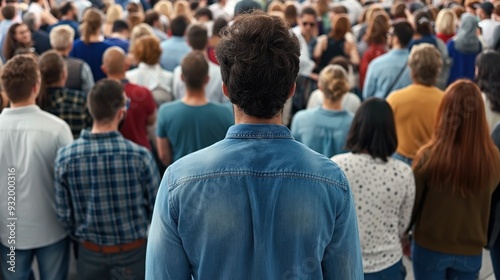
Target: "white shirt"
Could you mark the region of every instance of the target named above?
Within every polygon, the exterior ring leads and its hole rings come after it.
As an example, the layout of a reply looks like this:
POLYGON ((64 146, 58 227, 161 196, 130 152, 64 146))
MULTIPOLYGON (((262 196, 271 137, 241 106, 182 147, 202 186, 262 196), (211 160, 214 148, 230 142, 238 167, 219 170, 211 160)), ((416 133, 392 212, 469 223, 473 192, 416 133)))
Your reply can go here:
POLYGON ((491 109, 491 103, 485 94, 484 93, 482 94, 485 108, 485 113, 490 132, 491 134, 496 126, 496 125, 500 123, 500 112, 496 112, 492 110, 491 109))
POLYGON ((0 115, 0 166, 1 170, 0 175, 0 216, 1 222, 0 231, 1 241, 4 246, 12 246, 8 242, 9 233, 6 225, 8 221, 7 218, 16 217, 15 240, 15 249, 32 249, 51 245, 65 238, 67 234, 57 219, 55 203, 54 174, 54 164, 58 148, 71 143, 74 139, 67 123, 53 115, 43 111, 35 105, 11 109, 5 108, 0 115), (6 185, 8 181, 8 168, 15 168, 15 211, 13 216, 8 211, 8 190, 6 185))
POLYGON ((331 159, 338 164, 344 172, 349 182, 355 202, 358 222, 364 273, 378 272, 395 264, 402 258, 402 250, 400 238, 407 228, 411 218, 415 194, 415 182, 411 167, 401 161, 389 158, 387 164, 379 159, 373 159, 369 154, 356 154, 348 153, 335 156, 331 159))
POLYGON ((494 35, 493 37, 495 27, 500 24, 500 22, 496 22, 491 19, 484 19, 479 22, 478 25, 481 28, 482 32, 482 36, 486 44, 487 49, 488 48, 493 48, 494 43, 494 35))
POLYGON ((150 65, 140 62, 137 68, 130 70, 126 72, 126 77, 131 83, 142 86, 148 88, 152 92, 156 102, 160 104, 171 101, 173 100, 172 85, 173 76, 172 72, 163 69, 159 64, 154 65, 150 65), (166 92, 168 96, 159 96, 155 93, 158 88, 163 89, 160 91, 166 92))
POLYGON ((45 9, 39 4, 35 2, 31 2, 26 12, 27 13, 33 13, 37 15, 40 15, 45 9))
MULTIPOLYGON (((341 106, 343 109, 354 114, 355 114, 357 110, 360 106, 361 104, 361 100, 356 94, 349 92, 342 97, 341 106)), ((318 90, 313 91, 310 97, 309 98, 306 109, 311 109, 323 105, 324 95, 322 91, 318 89, 318 90)))
MULTIPOLYGON (((206 97, 209 101, 214 102, 220 103, 229 102, 229 99, 223 94, 222 89, 222 79, 220 70, 219 66, 209 61, 208 60, 209 70, 209 80, 205 87, 205 91, 206 97)), ((181 99, 185 96, 186 90, 185 84, 182 80, 182 71, 181 66, 177 66, 174 70, 173 85, 174 92, 174 96, 176 100, 181 99)))
POLYGON ((309 48, 307 43, 300 30, 300 27, 296 27, 292 28, 292 30, 298 38, 300 46, 299 67, 299 73, 298 73, 300 76, 309 77, 313 70, 315 66, 315 62, 310 58, 309 53, 309 48))

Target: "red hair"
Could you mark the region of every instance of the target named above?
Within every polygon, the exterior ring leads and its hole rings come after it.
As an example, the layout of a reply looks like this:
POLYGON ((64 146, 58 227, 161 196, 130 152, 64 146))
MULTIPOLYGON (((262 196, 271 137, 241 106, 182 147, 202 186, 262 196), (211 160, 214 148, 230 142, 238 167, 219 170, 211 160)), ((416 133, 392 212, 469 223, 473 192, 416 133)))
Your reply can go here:
POLYGON ((500 154, 490 136, 485 113, 485 109, 480 90, 474 83, 468 80, 458 80, 448 87, 439 109, 433 137, 418 153, 414 162, 414 167, 419 166, 424 174, 429 178, 431 185, 440 189, 451 188, 453 192, 460 193, 463 197, 474 194, 494 183, 493 179, 498 179, 500 170, 500 154))

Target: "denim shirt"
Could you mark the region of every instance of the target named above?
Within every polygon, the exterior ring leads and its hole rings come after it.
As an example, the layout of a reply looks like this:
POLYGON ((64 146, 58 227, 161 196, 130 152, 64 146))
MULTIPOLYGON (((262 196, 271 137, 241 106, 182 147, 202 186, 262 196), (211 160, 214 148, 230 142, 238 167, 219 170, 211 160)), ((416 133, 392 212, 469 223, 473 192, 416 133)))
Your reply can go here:
POLYGON ((356 216, 352 195, 346 177, 335 163, 294 140, 286 127, 277 125, 255 125, 241 124, 230 127, 224 140, 204 149, 181 158, 168 168, 161 183, 155 206, 148 242, 146 262, 146 279, 269 279, 363 279, 363 272, 356 216))

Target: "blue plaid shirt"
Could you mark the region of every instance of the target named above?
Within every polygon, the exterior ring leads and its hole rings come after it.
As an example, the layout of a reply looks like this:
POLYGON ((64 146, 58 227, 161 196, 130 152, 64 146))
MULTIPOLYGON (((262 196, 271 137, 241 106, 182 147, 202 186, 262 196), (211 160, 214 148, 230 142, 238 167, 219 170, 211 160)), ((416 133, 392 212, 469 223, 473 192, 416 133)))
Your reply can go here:
POLYGON ((160 178, 154 159, 148 150, 133 143, 123 138, 119 132, 114 132, 94 134, 87 130, 83 130, 79 139, 58 151, 55 167, 55 175, 56 203, 58 218, 67 231, 79 240, 86 240, 104 246, 125 244, 147 236, 147 229, 151 219, 156 194, 160 178))

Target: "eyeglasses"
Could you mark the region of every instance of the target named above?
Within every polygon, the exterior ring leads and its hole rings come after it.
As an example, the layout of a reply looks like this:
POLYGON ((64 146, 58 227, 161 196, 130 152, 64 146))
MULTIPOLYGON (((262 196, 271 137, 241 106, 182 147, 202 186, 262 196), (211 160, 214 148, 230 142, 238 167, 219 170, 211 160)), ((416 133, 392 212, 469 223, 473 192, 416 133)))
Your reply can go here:
POLYGON ((312 27, 313 27, 317 24, 313 22, 302 22, 302 25, 307 26, 308 25, 312 27))

